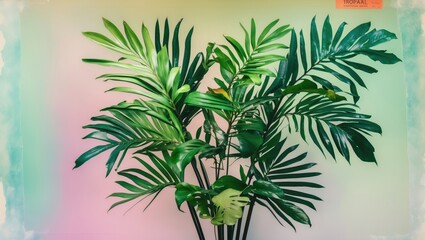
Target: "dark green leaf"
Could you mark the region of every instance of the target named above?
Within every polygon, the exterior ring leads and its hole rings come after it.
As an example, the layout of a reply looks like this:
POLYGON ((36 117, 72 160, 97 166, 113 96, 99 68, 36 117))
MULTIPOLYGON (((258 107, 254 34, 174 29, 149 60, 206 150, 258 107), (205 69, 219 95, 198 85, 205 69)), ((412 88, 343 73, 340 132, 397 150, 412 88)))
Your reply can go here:
POLYGON ((248 157, 255 153, 261 145, 263 141, 262 137, 258 134, 253 132, 241 132, 237 135, 238 141, 239 139, 240 152, 243 158, 244 157, 248 157))
POLYGON ((375 73, 379 71, 372 67, 370 67, 370 66, 359 63, 353 62, 347 60, 343 60, 343 62, 352 67, 365 72, 370 73, 375 73))
POLYGON ((211 187, 212 187, 212 189, 218 192, 222 192, 223 191, 226 189, 231 188, 239 191, 243 191, 247 186, 244 182, 238 179, 231 175, 225 175, 216 180, 211 187))
POLYGON ((172 42, 172 67, 177 67, 179 62, 180 47, 179 40, 179 31, 182 20, 182 18, 177 24, 174 29, 173 37, 172 42))
POLYGON ((181 144, 174 148, 168 163, 171 167, 174 172, 179 176, 181 181, 184 181, 184 171, 187 165, 192 161, 196 154, 200 153, 212 147, 210 145, 204 142, 197 139, 192 139, 181 144))
POLYGON ((357 52, 359 53, 366 56, 375 61, 378 61, 382 63, 383 64, 393 64, 401 61, 395 54, 391 53, 387 53, 386 50, 374 50, 371 49, 367 50, 362 50, 357 52))
POLYGON ((332 27, 330 23, 330 20, 329 15, 328 15, 325 20, 323 25, 322 32, 322 51, 321 49, 322 54, 327 54, 327 53, 330 49, 332 41, 332 27))
POLYGON ((259 180, 254 181, 252 191, 253 193, 269 198, 279 199, 283 200, 285 198, 285 194, 283 190, 279 188, 280 187, 276 185, 272 182, 259 179, 259 180))
POLYGON ((320 56, 320 45, 317 28, 316 24, 315 17, 312 19, 310 33, 310 38, 311 62, 312 65, 316 63, 319 60, 320 56))
POLYGON ((79 167, 89 160, 103 152, 110 149, 111 148, 115 146, 111 144, 107 144, 109 145, 100 145, 92 148, 84 153, 79 157, 77 159, 75 162, 75 164, 74 169, 79 167))
POLYGON ((213 110, 222 110, 233 111, 234 109, 232 103, 225 98, 220 96, 216 94, 212 94, 196 92, 192 92, 186 97, 185 101, 188 105, 200 107, 213 110))
POLYGON ((300 34, 300 52, 301 60, 303 67, 305 73, 307 70, 307 59, 306 55, 305 42, 303 32, 301 29, 300 34))
POLYGON ((368 22, 359 25, 349 32, 341 41, 337 49, 336 50, 337 52, 348 51, 352 46, 363 34, 367 33, 370 28, 371 25, 370 22, 368 22))

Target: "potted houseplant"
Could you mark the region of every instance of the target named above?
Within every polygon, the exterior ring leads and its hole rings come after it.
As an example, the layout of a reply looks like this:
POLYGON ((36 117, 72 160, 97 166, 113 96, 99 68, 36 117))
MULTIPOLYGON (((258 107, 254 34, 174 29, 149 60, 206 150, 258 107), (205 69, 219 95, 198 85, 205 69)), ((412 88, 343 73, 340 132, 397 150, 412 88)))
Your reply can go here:
POLYGON ((86 151, 75 162, 78 168, 97 155, 109 151, 106 167, 106 176, 113 172, 123 178, 117 182, 123 190, 110 195, 118 200, 110 208, 130 202, 137 202, 149 196, 153 202, 164 188, 175 187, 175 199, 178 209, 186 203, 200 239, 205 239, 200 219, 206 219, 215 225, 216 239, 246 239, 254 207, 266 207, 280 223, 296 227, 295 223, 311 225, 310 219, 303 208, 315 209, 314 202, 322 200, 308 190, 323 187, 313 178, 321 174, 313 168, 317 163, 307 159, 307 151, 303 146, 303 141, 316 146, 324 155, 335 159, 339 155, 349 161, 354 158, 367 162, 376 163, 373 146, 368 138, 382 131, 379 125, 370 120, 371 116, 361 113, 356 104, 360 97, 357 88, 367 86, 360 73, 377 73, 376 69, 364 63, 360 55, 384 64, 393 64, 400 61, 394 54, 374 48, 378 45, 397 38, 394 34, 384 29, 371 29, 371 23, 363 23, 345 33, 345 22, 334 31, 327 16, 320 32, 313 17, 308 38, 276 20, 259 30, 253 19, 247 27, 241 25, 243 36, 239 42, 235 37, 224 36, 226 44, 209 43, 204 53, 191 54, 192 27, 182 42, 179 36, 181 21, 171 30, 167 19, 162 26, 157 20, 153 36, 144 24, 139 35, 124 21, 122 30, 108 20, 102 19, 111 37, 95 32, 84 32, 85 37, 121 55, 118 60, 84 59, 84 62, 124 69, 124 73, 104 74, 98 78, 118 83, 111 91, 129 93, 130 99, 102 109, 105 114, 91 118, 93 123, 84 127, 93 130, 85 138, 97 139, 103 143, 86 151), (214 67, 220 73, 207 81, 208 92, 197 91, 206 74, 214 67), (121 168, 122 161, 135 161, 139 167, 121 168), (296 145, 289 138, 296 134, 303 140, 296 145), (194 180, 186 177, 188 170, 194 174, 194 180))

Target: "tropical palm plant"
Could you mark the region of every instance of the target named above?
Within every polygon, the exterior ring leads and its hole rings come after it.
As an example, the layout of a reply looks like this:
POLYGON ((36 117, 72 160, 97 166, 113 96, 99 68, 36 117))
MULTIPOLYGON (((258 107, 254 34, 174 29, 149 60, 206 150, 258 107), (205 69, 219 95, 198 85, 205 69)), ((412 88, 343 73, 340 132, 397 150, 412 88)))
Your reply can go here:
POLYGON ((150 195, 152 203, 164 188, 175 187, 175 200, 179 210, 186 201, 200 240, 205 238, 199 218, 208 219, 215 225, 216 239, 246 239, 254 206, 258 205, 269 210, 279 223, 296 228, 295 223, 312 225, 310 219, 303 208, 315 209, 314 202, 322 200, 310 190, 322 188, 314 178, 321 174, 313 169, 317 162, 307 158, 307 149, 302 142, 294 144, 290 137, 298 134, 304 142, 313 144, 326 156, 336 159, 339 155, 350 161, 353 155, 364 162, 376 162, 373 145, 369 142, 370 134, 382 132, 380 126, 369 119, 372 116, 361 113, 356 103, 360 98, 357 88, 367 86, 360 73, 377 73, 376 69, 364 63, 365 59, 357 56, 362 55, 385 64, 393 64, 400 61, 394 54, 375 49, 377 45, 397 38, 394 34, 385 30, 370 29, 371 23, 361 24, 344 35, 345 22, 334 33, 328 16, 323 25, 320 38, 314 17, 311 23, 309 47, 302 31, 298 33, 288 25, 278 25, 278 20, 273 21, 259 31, 253 19, 247 27, 241 25, 244 36, 241 42, 230 36, 225 36, 226 44, 209 43, 205 52, 191 56, 191 43, 193 28, 187 33, 184 44, 180 44, 180 20, 171 32, 167 19, 162 27, 157 20, 153 39, 145 25, 141 29, 141 37, 124 21, 122 30, 106 19, 102 21, 112 37, 93 32, 84 32, 85 37, 121 55, 118 60, 84 59, 84 62, 123 69, 126 73, 104 74, 98 78, 119 83, 111 91, 134 94, 135 98, 103 109, 104 114, 92 118, 93 123, 84 127, 93 130, 85 138, 95 139, 104 143, 88 150, 77 159, 75 169, 100 154, 110 150, 106 166, 107 177, 114 169, 123 180, 117 181, 124 191, 110 194, 118 200, 110 208, 129 202, 139 202, 150 195), (206 73, 217 64, 221 76, 214 77, 216 87, 209 87, 207 92, 197 91, 206 73), (121 163, 130 156, 140 166, 121 170, 121 163), (191 131, 196 124, 193 120, 200 114, 204 122, 196 131, 191 131), (184 177, 190 164, 196 181, 184 177), (285 44, 284 36, 291 34, 289 46, 285 44))

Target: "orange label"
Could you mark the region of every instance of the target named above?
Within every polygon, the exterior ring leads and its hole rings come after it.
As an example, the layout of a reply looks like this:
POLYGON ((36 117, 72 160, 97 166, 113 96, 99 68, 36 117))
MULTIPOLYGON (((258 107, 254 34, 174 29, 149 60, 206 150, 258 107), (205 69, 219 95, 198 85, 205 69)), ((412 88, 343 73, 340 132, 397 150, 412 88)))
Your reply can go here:
POLYGON ((339 8, 346 8, 365 9, 381 9, 383 6, 382 0, 336 0, 336 7, 339 8))

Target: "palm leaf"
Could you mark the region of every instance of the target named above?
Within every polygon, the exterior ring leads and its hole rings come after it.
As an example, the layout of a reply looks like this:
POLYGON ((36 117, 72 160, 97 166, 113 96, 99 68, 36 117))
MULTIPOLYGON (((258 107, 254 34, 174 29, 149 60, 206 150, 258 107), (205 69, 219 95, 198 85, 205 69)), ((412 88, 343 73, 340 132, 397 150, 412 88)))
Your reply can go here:
MULTIPOLYGON (((117 173, 125 179, 124 181, 117 181, 115 182, 129 192, 117 192, 110 195, 110 197, 117 197, 123 199, 111 205, 110 210, 122 204, 138 199, 143 200, 144 198, 153 194, 159 194, 164 188, 177 185, 179 182, 179 178, 169 166, 165 162, 158 157, 152 154, 146 154, 150 162, 137 157, 134 158, 144 167, 142 168, 128 168, 117 173)), ((155 195, 154 200, 157 195, 155 195)))
POLYGON ((347 87, 345 91, 349 92, 355 102, 359 101, 357 86, 367 87, 364 81, 357 72, 358 70, 370 73, 378 72, 373 68, 362 64, 360 59, 355 57, 360 55, 367 56, 372 60, 380 62, 384 64, 393 64, 401 60, 393 54, 382 50, 373 49, 378 45, 396 39, 395 34, 385 30, 370 29, 370 23, 364 23, 359 25, 350 31, 345 36, 343 33, 346 23, 342 23, 334 35, 331 27, 329 16, 325 19, 322 30, 321 41, 318 36, 318 31, 315 18, 312 19, 310 33, 310 61, 307 60, 307 55, 303 31, 300 31, 298 45, 296 30, 292 31, 290 51, 287 57, 287 70, 284 81, 283 88, 288 86, 295 85, 298 81, 307 79, 316 82, 326 89, 338 91, 337 84, 331 83, 335 80, 342 83, 347 87), (303 68, 303 73, 299 73, 299 62, 300 60, 303 68), (321 80, 326 79, 326 81, 321 80))
MULTIPOLYGON (((230 36, 225 36, 225 39, 229 45, 219 45, 213 49, 215 61, 220 65, 220 70, 223 80, 230 85, 241 86, 253 84, 257 85, 261 85, 261 76, 275 76, 274 72, 269 70, 267 66, 283 59, 282 54, 275 54, 277 50, 287 48, 287 46, 277 41, 284 37, 290 30, 289 25, 286 25, 274 28, 277 23, 277 20, 271 23, 263 29, 257 38, 257 28, 254 20, 251 20, 250 32, 241 24, 241 26, 245 34, 244 43, 241 43, 232 37, 230 36)), ((231 92, 230 95, 237 95, 237 92, 231 92)), ((240 91, 236 86, 233 91, 240 91)), ((237 101, 237 97, 232 99, 237 101)))
POLYGON ((125 157, 127 150, 132 148, 136 148, 140 151, 148 146, 150 150, 161 150, 164 144, 171 145, 175 144, 180 141, 180 137, 179 129, 176 129, 174 124, 167 118, 168 112, 147 102, 137 101, 133 103, 123 103, 104 109, 104 111, 108 111, 113 116, 103 115, 91 118, 96 123, 87 125, 83 128, 93 129, 93 131, 84 138, 90 138, 102 141, 108 144, 94 147, 81 155, 76 161, 75 169, 79 167, 97 155, 110 149, 113 149, 107 162, 107 175, 109 175, 114 165, 117 169, 125 157))
POLYGON ((294 103, 293 107, 288 107, 281 113, 288 120, 290 132, 299 132, 305 141, 309 141, 308 136, 319 149, 324 153, 326 152, 335 158, 334 148, 348 161, 350 161, 350 153, 349 146, 360 160, 368 162, 376 162, 373 146, 366 137, 372 133, 383 133, 379 125, 369 120, 371 116, 357 112, 357 106, 344 102, 335 102, 324 96, 313 93, 308 93, 301 100, 294 103))

